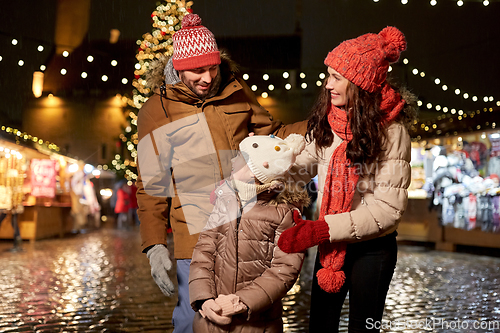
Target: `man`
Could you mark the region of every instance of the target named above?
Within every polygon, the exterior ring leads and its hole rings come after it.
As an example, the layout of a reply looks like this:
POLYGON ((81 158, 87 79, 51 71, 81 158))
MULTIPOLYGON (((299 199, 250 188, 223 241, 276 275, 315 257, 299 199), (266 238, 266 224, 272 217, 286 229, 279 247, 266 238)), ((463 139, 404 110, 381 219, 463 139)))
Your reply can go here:
POLYGON ((142 107, 138 117, 138 155, 139 177, 137 183, 137 195, 142 242, 142 248, 149 258, 153 277, 164 294, 170 297, 175 291, 167 272, 172 266, 166 245, 167 227, 169 221, 172 228, 174 241, 174 256, 177 262, 178 302, 173 314, 174 332, 191 332, 194 313, 189 304, 188 285, 189 267, 194 247, 213 207, 209 200, 210 194, 222 180, 230 175, 232 158, 240 143, 251 131, 258 135, 275 134, 283 138, 292 133, 305 134, 306 122, 284 126, 259 105, 249 87, 240 79, 233 76, 234 66, 228 58, 220 54, 213 34, 202 24, 198 15, 188 14, 183 18, 182 27, 173 37, 174 52, 164 70, 165 84, 142 107))

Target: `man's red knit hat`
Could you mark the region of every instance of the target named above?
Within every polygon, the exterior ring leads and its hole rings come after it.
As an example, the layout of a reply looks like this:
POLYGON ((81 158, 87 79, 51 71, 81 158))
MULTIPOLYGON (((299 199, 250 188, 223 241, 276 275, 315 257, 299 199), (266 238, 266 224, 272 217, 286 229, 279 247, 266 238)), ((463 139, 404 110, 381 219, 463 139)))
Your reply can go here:
POLYGON ((324 64, 334 69, 351 82, 363 89, 369 92, 373 92, 379 90, 386 79, 389 64, 395 62, 399 59, 400 53, 406 49, 406 42, 405 37, 401 31, 394 27, 385 27, 379 34, 369 33, 343 42, 329 53, 324 62, 324 64))
POLYGON ((214 35, 205 27, 201 25, 202 21, 198 15, 194 14, 188 14, 183 17, 181 29, 173 34, 173 46, 174 50, 172 58, 173 65, 176 70, 188 70, 208 66, 217 65, 221 63, 220 55, 214 35))

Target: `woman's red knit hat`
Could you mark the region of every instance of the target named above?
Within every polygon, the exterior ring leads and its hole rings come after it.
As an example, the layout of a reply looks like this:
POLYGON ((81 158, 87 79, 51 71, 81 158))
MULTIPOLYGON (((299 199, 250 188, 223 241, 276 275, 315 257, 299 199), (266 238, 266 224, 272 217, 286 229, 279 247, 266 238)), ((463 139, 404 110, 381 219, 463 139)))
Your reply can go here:
POLYGON ((369 33, 343 42, 329 53, 324 62, 324 64, 334 69, 347 79, 359 87, 369 92, 373 92, 379 90, 386 79, 389 64, 397 61, 402 51, 406 50, 406 42, 404 34, 396 28, 390 26, 385 28, 378 34, 369 33))
POLYGON ((188 70, 208 66, 217 65, 221 63, 220 55, 215 38, 211 31, 202 25, 202 20, 197 14, 188 14, 183 17, 181 26, 183 27, 172 36, 174 50, 172 58, 173 67, 177 70, 188 70))

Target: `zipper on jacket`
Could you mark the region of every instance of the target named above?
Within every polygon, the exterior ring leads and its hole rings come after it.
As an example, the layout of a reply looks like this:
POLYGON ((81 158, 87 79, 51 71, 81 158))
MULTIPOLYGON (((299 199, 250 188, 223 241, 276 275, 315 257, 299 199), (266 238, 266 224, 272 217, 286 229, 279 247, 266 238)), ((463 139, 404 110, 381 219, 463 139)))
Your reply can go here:
POLYGON ((364 205, 366 204, 365 201, 364 197, 365 196, 361 195, 361 204, 364 205))
POLYGON ((237 202, 238 200, 239 210, 240 210, 239 215, 237 218, 235 232, 235 256, 236 260, 235 261, 236 265, 235 270, 235 277, 234 279, 235 283, 233 291, 236 292, 237 285, 238 267, 238 262, 239 258, 238 253, 239 249, 239 228, 243 211, 243 208, 239 197, 236 193, 237 202))

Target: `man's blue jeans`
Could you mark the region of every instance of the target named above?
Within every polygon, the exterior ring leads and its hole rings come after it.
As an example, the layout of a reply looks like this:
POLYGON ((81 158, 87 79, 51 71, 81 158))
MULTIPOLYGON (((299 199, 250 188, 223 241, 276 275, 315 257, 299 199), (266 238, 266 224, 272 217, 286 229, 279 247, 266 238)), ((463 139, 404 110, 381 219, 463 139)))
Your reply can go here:
POLYGON ((191 259, 180 259, 176 261, 177 265, 178 294, 178 301, 176 306, 174 309, 172 317, 172 322, 174 326, 174 333, 192 333, 193 331, 192 326, 195 313, 190 304, 189 295, 189 271, 191 259))

